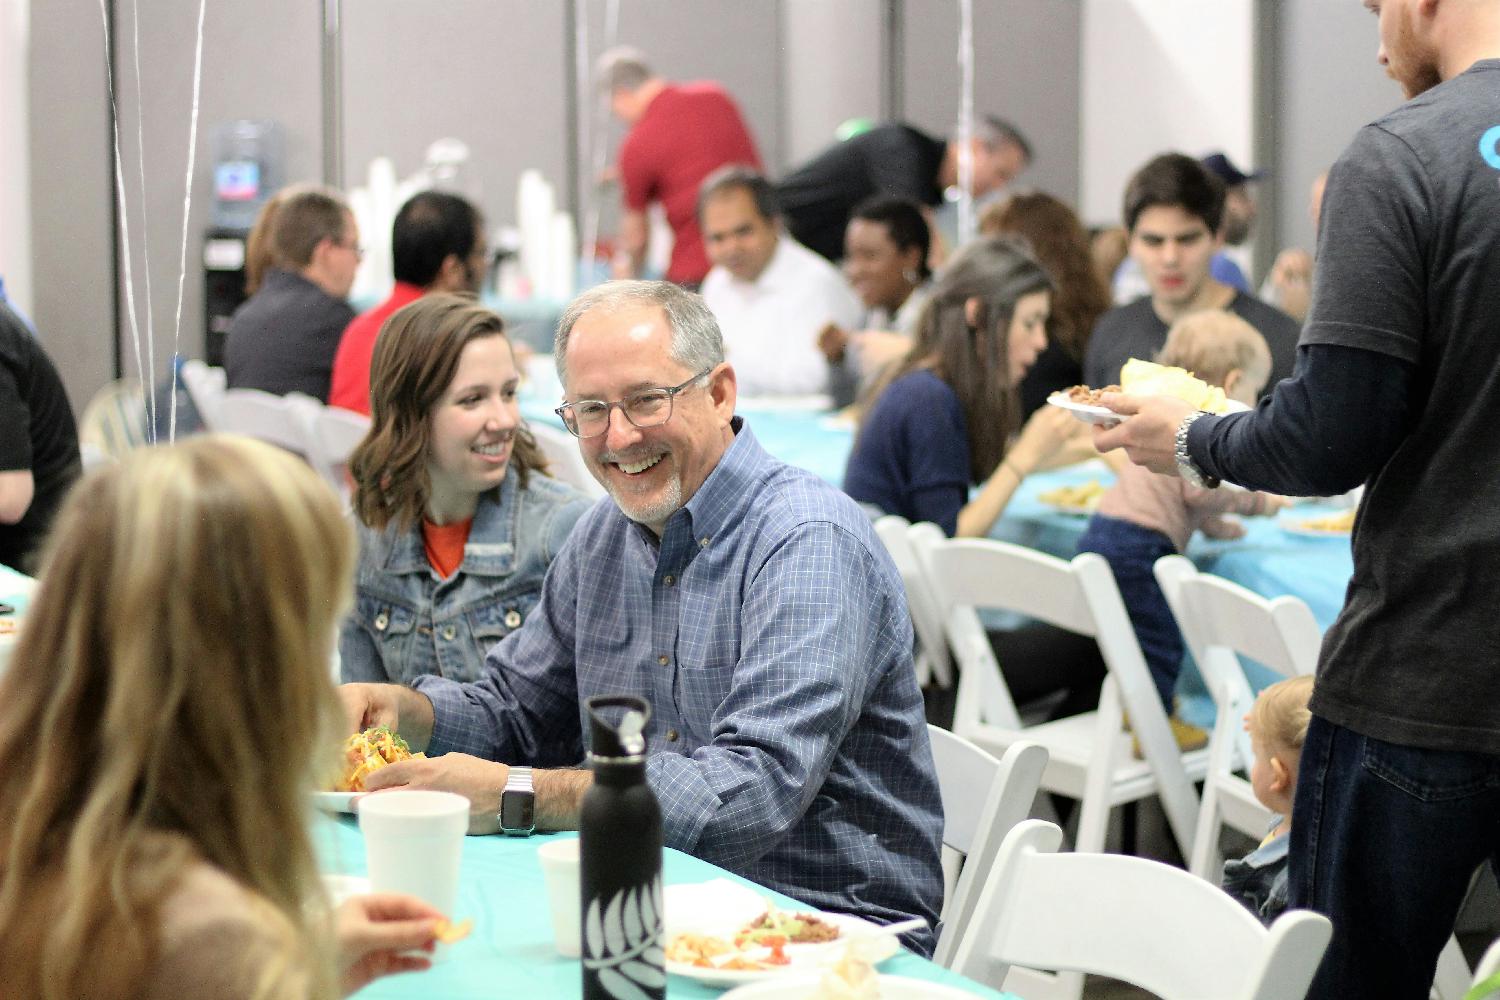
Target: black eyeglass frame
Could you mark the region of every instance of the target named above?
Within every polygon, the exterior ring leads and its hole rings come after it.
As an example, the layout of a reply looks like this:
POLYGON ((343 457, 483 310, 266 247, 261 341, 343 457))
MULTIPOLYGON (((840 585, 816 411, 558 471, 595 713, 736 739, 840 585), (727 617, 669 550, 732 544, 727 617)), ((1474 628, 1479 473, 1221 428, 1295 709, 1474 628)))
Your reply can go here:
POLYGON ((673 414, 675 397, 711 374, 719 366, 715 365, 703 370, 676 386, 659 386, 638 390, 627 397, 613 401, 586 399, 566 403, 554 409, 566 429, 576 438, 586 439, 600 436, 608 432, 611 410, 618 408, 630 424, 640 429, 661 426, 668 422, 673 414), (647 393, 664 392, 668 406, 666 416, 659 422, 644 425, 637 423, 626 407, 627 402, 647 393), (597 433, 586 435, 582 434, 578 424, 575 407, 585 403, 592 403, 604 406, 602 429, 597 433))

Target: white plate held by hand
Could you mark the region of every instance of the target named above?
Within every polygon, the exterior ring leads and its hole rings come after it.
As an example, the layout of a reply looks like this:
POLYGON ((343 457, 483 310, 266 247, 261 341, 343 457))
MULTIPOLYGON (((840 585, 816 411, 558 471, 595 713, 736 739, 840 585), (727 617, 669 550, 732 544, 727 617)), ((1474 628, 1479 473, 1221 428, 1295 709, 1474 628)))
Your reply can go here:
POLYGON ((1071 412, 1079 421, 1091 424, 1111 425, 1120 422, 1124 417, 1103 406, 1078 402, 1071 399, 1063 392, 1055 392, 1047 398, 1046 403, 1071 412))
POLYGON ((317 791, 312 793, 313 803, 315 807, 326 812, 356 814, 358 800, 368 793, 358 792, 345 792, 317 791))

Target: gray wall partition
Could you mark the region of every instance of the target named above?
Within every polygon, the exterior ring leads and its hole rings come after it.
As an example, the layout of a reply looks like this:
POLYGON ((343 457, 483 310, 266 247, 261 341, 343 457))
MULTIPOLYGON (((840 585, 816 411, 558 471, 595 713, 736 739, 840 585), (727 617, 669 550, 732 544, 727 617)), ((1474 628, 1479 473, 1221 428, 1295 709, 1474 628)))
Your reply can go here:
POLYGON ((1375 18, 1359 3, 1324 0, 1307 0, 1295 3, 1274 3, 1275 62, 1269 135, 1272 143, 1271 175, 1261 186, 1262 213, 1273 217, 1277 245, 1314 248, 1314 233, 1307 211, 1309 187, 1318 173, 1328 169, 1359 128, 1397 106, 1404 99, 1397 84, 1386 77, 1376 60, 1378 38, 1375 18))
MULTIPOLYGON (((992 113, 1013 121, 1031 141, 1036 157, 1020 183, 1042 189, 1070 202, 1076 202, 1079 191, 1080 104, 1081 6, 1076 0, 985 0, 974 4, 975 75, 974 114, 992 113)), ((937 135, 952 135, 956 126, 961 75, 957 59, 959 31, 958 5, 952 0, 904 0, 902 7, 904 119, 937 135)))

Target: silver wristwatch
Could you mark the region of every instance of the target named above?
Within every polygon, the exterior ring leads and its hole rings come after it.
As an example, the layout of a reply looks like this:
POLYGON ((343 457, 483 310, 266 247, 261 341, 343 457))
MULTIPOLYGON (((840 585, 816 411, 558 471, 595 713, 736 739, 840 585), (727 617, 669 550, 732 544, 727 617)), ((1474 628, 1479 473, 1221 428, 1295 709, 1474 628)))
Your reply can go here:
POLYGON ((1189 430, 1194 422, 1202 417, 1211 415, 1206 411, 1199 410, 1189 414, 1180 423, 1175 436, 1174 454, 1179 474, 1187 482, 1196 487, 1210 489, 1218 487, 1222 481, 1217 478, 1204 474, 1193 462, 1187 449, 1189 430))
POLYGON ((511 766, 509 770, 508 779, 502 791, 499 818, 501 830, 505 835, 523 837, 532 835, 535 828, 535 799, 531 767, 511 766))

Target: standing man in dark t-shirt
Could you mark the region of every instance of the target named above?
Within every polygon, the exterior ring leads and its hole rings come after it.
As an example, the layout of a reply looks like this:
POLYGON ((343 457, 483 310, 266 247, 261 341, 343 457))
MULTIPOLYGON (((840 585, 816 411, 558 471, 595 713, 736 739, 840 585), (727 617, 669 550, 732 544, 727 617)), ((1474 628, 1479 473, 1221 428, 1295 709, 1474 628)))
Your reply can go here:
POLYGON ((35 573, 35 554, 65 493, 80 474, 81 466, 76 426, 66 393, 55 367, 20 318, 6 305, 0 302, 0 563, 22 572, 35 573))
MULTIPOLYGON (((933 138, 908 125, 890 122, 836 143, 785 177, 776 190, 785 225, 795 240, 834 262, 842 257, 845 231, 855 206, 876 194, 908 198, 927 207, 928 224, 932 225, 931 208, 942 202, 944 190, 958 184, 959 143, 933 138)), ((1030 164, 1032 150, 1024 137, 1012 124, 988 115, 976 123, 973 144, 973 196, 980 197, 1002 188, 1030 164)))
POLYGON ((1124 363, 1133 357, 1152 361, 1166 340, 1169 326, 1180 318, 1205 309, 1220 309, 1235 313, 1262 334, 1272 354, 1272 369, 1266 392, 1292 373, 1299 332, 1296 321, 1251 295, 1218 281, 1211 275, 1212 260, 1221 247, 1220 227, 1225 210, 1226 192, 1222 181, 1195 159, 1177 152, 1155 157, 1136 172, 1128 182, 1124 198, 1124 217, 1132 258, 1139 264, 1151 294, 1101 315, 1084 351, 1084 379, 1089 386, 1101 387, 1117 383, 1124 363))
POLYGON ((1314 291, 1296 373, 1253 413, 1216 418, 1161 398, 1106 397, 1128 420, 1095 436, 1100 449, 1123 447, 1135 462, 1189 479, 1228 478, 1241 485, 1296 495, 1325 495, 1366 484, 1353 538, 1354 572, 1342 612, 1324 639, 1297 784, 1289 856, 1290 904, 1328 914, 1334 934, 1310 996, 1424 998, 1475 868, 1500 852, 1500 529, 1500 439, 1493 428, 1500 401, 1500 54, 1500 1, 1379 0, 1380 59, 1409 100, 1360 132, 1330 172, 1321 217, 1314 291))
POLYGON ((740 164, 761 171, 761 163, 753 140, 735 102, 719 85, 708 80, 674 84, 654 73, 638 50, 621 46, 601 55, 597 72, 600 88, 608 95, 612 112, 630 128, 621 144, 618 159, 623 201, 619 238, 620 246, 613 269, 615 278, 640 278, 648 243, 647 208, 659 202, 674 233, 672 252, 665 279, 695 289, 711 269, 696 215, 700 183, 721 167, 740 164))

